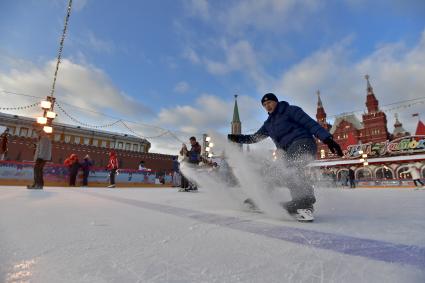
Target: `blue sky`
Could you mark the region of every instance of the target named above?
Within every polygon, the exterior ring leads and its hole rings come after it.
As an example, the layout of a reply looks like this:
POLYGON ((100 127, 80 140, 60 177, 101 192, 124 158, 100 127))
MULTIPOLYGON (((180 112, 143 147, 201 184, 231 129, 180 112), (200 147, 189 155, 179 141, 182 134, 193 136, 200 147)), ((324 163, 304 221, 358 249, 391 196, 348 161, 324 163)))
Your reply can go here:
MULTIPOLYGON (((227 134, 232 113, 233 94, 239 93, 243 129, 247 131, 259 127, 265 116, 258 101, 264 93, 273 91, 282 99, 301 106, 311 115, 315 114, 316 90, 320 89, 325 108, 329 115, 364 109, 365 83, 363 76, 368 72, 381 105, 406 99, 424 96, 425 0, 392 1, 338 0, 322 1, 268 0, 222 1, 190 0, 128 1, 74 0, 58 83, 57 98, 67 103, 144 123, 195 134, 211 128, 227 134)), ((56 55, 66 9, 67 1, 52 0, 26 1, 0 0, 0 89, 43 96, 48 93, 53 74, 53 62, 56 55)), ((108 120, 71 107, 70 110, 83 120, 95 124, 108 120)), ((157 151, 175 151, 174 142, 165 139, 152 142, 157 151)), ((407 127, 414 127, 414 121, 409 118, 410 112, 424 111, 412 107, 399 114, 407 127)), ((155 135, 156 129, 134 124, 141 135, 155 135)), ((11 98, 10 104, 24 103, 23 98, 11 98)), ((389 116, 391 131, 393 112, 389 116)))

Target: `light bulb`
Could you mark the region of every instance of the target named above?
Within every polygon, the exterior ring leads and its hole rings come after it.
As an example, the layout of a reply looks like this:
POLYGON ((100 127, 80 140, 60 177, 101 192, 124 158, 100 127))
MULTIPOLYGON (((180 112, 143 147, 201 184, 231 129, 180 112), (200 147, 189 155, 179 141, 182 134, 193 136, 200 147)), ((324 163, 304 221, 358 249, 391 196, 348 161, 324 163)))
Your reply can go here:
POLYGON ((50 109, 51 107, 51 102, 49 101, 41 101, 41 108, 46 109, 50 109))
POLYGON ((52 119, 54 119, 56 117, 56 113, 51 111, 49 111, 46 113, 46 117, 52 119))
POLYGON ((49 126, 44 126, 43 129, 45 133, 52 133, 53 132, 53 128, 49 126))
POLYGON ((47 118, 45 117, 37 117, 37 123, 43 125, 47 123, 47 118))

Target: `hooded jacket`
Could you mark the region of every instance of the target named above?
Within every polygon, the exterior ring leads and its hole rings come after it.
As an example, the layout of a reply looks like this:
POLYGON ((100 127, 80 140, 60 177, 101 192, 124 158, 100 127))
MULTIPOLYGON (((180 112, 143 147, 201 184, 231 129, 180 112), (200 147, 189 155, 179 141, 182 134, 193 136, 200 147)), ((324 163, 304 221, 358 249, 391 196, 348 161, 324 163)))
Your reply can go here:
POLYGON ((314 136, 323 141, 332 135, 322 127, 299 107, 292 105, 284 101, 280 101, 277 105, 274 111, 270 113, 268 118, 263 125, 255 134, 249 135, 242 135, 238 138, 238 142, 243 143, 256 143, 268 137, 270 137, 278 148, 286 150, 294 141, 307 138, 313 139, 314 136))

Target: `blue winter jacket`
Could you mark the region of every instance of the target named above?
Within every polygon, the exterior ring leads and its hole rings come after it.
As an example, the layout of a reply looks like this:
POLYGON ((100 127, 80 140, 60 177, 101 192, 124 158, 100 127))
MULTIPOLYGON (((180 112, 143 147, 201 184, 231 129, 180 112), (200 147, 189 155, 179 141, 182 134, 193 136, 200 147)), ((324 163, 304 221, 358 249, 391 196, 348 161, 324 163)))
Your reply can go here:
POLYGON ((290 105, 284 101, 280 101, 273 112, 269 114, 268 118, 260 129, 254 135, 242 135, 237 139, 241 143, 256 143, 268 137, 270 137, 278 148, 285 150, 295 141, 301 139, 316 137, 323 141, 332 135, 322 127, 299 107, 298 106, 290 105))

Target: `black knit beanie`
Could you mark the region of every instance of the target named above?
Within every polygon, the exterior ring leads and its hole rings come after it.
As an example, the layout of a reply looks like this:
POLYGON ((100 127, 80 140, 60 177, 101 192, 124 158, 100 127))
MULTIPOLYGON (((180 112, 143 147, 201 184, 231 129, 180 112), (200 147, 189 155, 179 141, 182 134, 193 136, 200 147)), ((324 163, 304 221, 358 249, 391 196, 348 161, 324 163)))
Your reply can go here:
POLYGON ((276 94, 270 93, 268 93, 264 95, 261 100, 261 104, 262 104, 267 101, 273 101, 278 102, 278 98, 274 95, 276 94))

